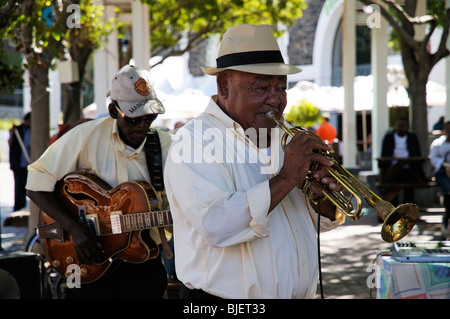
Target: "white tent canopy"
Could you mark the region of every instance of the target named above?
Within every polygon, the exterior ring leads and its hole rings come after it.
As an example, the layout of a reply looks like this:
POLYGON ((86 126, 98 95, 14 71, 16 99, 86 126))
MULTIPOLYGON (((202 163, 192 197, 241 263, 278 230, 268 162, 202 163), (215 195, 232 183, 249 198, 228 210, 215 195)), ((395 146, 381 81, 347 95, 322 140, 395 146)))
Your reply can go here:
POLYGON ((155 126, 163 126, 171 129, 178 121, 185 122, 193 118, 203 112, 207 105, 209 100, 209 96, 206 96, 201 90, 195 89, 187 89, 177 95, 167 94, 156 94, 165 107, 166 112, 158 116, 154 123, 155 126))
MULTIPOLYGON (((306 81, 301 81, 292 88, 287 91, 288 99, 288 103, 285 112, 289 112, 290 108, 304 98, 323 111, 331 111, 342 112, 344 109, 344 87, 320 86, 314 83, 306 81)), ((372 110, 373 106, 373 80, 371 75, 367 76, 361 76, 355 77, 354 88, 355 101, 354 106, 356 111, 368 110, 372 110)), ((390 85, 388 89, 387 98, 387 104, 389 107, 398 106, 410 106, 410 100, 406 88, 401 85, 390 85)), ((446 99, 446 90, 445 86, 429 81, 427 85, 427 100, 428 106, 441 106, 445 105, 446 99)))

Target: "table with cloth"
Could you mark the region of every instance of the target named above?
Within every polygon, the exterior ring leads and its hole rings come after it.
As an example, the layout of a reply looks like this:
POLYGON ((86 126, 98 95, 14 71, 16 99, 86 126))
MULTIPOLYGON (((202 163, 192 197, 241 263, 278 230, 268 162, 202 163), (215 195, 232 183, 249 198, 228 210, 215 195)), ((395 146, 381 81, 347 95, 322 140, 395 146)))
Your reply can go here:
POLYGON ((450 263, 434 262, 405 262, 389 255, 380 255, 377 259, 377 299, 450 299, 450 263))

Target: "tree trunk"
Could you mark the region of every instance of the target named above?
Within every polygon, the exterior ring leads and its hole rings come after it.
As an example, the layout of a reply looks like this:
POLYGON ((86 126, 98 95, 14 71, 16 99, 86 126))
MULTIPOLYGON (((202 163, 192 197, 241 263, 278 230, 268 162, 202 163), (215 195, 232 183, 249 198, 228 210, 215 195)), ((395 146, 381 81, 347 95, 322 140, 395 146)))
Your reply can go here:
POLYGON ((404 71, 407 78, 409 87, 408 88, 410 100, 410 130, 417 134, 420 144, 422 156, 428 154, 428 121, 427 112, 426 91, 426 87, 431 69, 428 62, 428 56, 418 55, 419 54, 403 43, 401 44, 402 50, 402 58, 404 66, 404 71))
POLYGON ((62 103, 63 121, 65 123, 71 124, 76 122, 81 118, 82 110, 82 103, 81 94, 82 96, 81 90, 82 84, 81 79, 80 81, 71 83, 67 83, 62 85, 63 97, 62 103))
MULTIPOLYGON (((31 93, 31 153, 30 155, 31 163, 38 159, 47 147, 47 143, 49 136, 49 93, 48 89, 49 85, 49 77, 48 79, 49 67, 47 63, 29 63, 29 74, 31 93)), ((28 222, 28 230, 30 234, 34 234, 35 227, 38 222, 38 216, 39 208, 30 200, 30 216, 28 222)))
POLYGON ((32 113, 31 118, 31 153, 30 157, 32 162, 38 159, 47 147, 47 143, 49 136, 49 79, 48 77, 49 69, 48 65, 38 64, 32 63, 29 68, 29 73, 31 93, 31 109, 32 113))
POLYGON ((409 91, 410 89, 411 111, 410 116, 411 126, 411 130, 417 134, 419 141, 422 155, 428 155, 429 151, 428 138, 428 127, 427 114, 426 91, 426 87, 428 76, 426 76, 423 80, 423 76, 414 82, 410 82, 409 91))
POLYGON ((93 51, 94 50, 87 45, 83 47, 75 47, 70 51, 73 61, 78 62, 79 81, 63 85, 63 99, 62 104, 63 118, 63 122, 71 124, 78 121, 82 116, 83 105, 82 94, 82 85, 88 59, 93 51))
MULTIPOLYGON (((430 56, 425 44, 416 49, 412 47, 402 38, 400 38, 400 44, 402 60, 406 77, 407 77, 409 88, 408 88, 410 100, 410 130, 418 136, 422 155, 427 155, 429 152, 428 147, 428 123, 427 114, 426 87, 429 75, 432 69, 430 56)), ((411 16, 415 16, 417 4, 416 0, 410 0, 405 3, 404 10, 411 16)), ((403 23, 403 29, 413 38, 415 34, 414 25, 409 23, 403 23)))

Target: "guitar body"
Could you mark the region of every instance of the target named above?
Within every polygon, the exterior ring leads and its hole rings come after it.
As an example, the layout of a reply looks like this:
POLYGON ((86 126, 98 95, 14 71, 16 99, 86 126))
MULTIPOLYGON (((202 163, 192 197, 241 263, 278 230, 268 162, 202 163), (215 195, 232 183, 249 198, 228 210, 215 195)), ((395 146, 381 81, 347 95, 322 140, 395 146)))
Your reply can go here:
POLYGON ((102 276, 111 265, 113 260, 120 259, 138 264, 158 255, 158 246, 149 247, 142 237, 143 230, 137 231, 124 231, 120 233, 114 231, 111 221, 111 215, 117 214, 124 218, 128 215, 132 216, 137 213, 150 212, 160 209, 160 204, 154 188, 148 183, 144 181, 136 181, 123 183, 114 188, 111 187, 95 175, 73 173, 64 177, 55 187, 55 193, 62 206, 66 208, 67 212, 77 217, 81 222, 85 221, 96 234, 104 250, 106 259, 99 264, 91 265, 79 264, 70 234, 62 229, 55 221, 42 211, 40 213, 38 231, 46 257, 56 271, 63 276, 71 276, 73 267, 68 269, 69 265, 79 265, 81 283, 88 283, 96 280, 102 276))

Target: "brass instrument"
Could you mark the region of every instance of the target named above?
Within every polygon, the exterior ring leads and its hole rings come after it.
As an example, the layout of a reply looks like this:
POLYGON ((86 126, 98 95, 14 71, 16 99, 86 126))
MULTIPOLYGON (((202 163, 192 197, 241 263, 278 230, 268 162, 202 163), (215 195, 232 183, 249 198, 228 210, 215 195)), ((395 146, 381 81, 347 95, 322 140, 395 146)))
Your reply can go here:
MULTIPOLYGON (((334 163, 333 166, 325 166, 317 162, 312 163, 306 178, 304 182, 298 186, 304 193, 308 195, 312 193, 309 187, 310 182, 328 199, 346 215, 356 221, 361 217, 362 202, 363 197, 369 205, 374 208, 378 216, 384 221, 382 226, 381 235, 383 240, 390 243, 400 240, 410 232, 419 216, 418 206, 410 203, 400 205, 396 208, 389 202, 382 199, 369 189, 336 161, 331 152, 319 150, 312 150, 325 156, 334 163), (350 197, 345 196, 342 192, 333 191, 328 188, 319 181, 313 178, 313 174, 320 169, 325 169, 350 193, 350 197), (355 209, 352 200, 354 198, 356 202, 356 207, 355 209)), ((269 111, 265 113, 266 118, 275 122, 285 133, 281 139, 282 149, 286 146, 288 137, 294 137, 297 133, 308 130, 301 128, 289 128, 283 123, 277 119, 277 113, 273 111, 269 111)))

